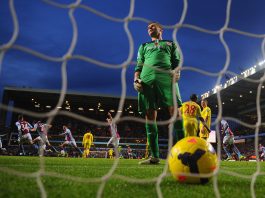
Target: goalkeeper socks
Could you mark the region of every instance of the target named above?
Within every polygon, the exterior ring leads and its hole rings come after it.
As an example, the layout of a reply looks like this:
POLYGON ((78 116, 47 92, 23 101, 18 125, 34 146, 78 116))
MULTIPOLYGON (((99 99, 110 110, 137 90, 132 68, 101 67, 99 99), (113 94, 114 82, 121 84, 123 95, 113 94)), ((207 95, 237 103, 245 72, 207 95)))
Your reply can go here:
POLYGON ((183 120, 176 120, 175 124, 174 122, 173 135, 172 133, 173 137, 173 145, 174 145, 180 140, 184 138, 184 133, 183 124, 183 120))
POLYGON ((148 144, 151 152, 151 156, 155 158, 159 158, 159 153, 158 136, 158 131, 157 124, 155 123, 153 124, 146 124, 146 129, 148 144))
MULTIPOLYGON (((173 144, 174 146, 177 142, 185 137, 184 129, 183 124, 183 119, 179 119, 181 120, 176 120, 174 124, 173 132, 172 136, 173 134, 173 144)), ((181 107, 182 105, 182 101, 179 88, 177 81, 175 84, 176 95, 177 103, 178 107, 181 107)))

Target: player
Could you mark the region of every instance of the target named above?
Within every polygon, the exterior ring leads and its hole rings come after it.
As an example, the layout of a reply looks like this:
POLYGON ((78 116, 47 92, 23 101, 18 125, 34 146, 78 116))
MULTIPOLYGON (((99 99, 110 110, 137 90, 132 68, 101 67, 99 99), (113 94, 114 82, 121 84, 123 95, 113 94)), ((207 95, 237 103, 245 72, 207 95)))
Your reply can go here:
MULTIPOLYGON (((208 106, 208 101, 206 99, 202 99, 201 101, 201 105, 203 109, 201 113, 202 117, 204 120, 208 128, 210 129, 211 121, 211 110, 208 106)), ((200 131, 199 135, 201 139, 202 138, 206 140, 208 139, 209 135, 209 134, 208 130, 204 127, 202 123, 200 123, 200 131)))
POLYGON ((111 147, 108 151, 109 157, 111 159, 113 159, 113 155, 114 151, 111 147))
POLYGON ((88 157, 90 152, 90 148, 93 143, 93 135, 89 129, 87 132, 87 133, 84 134, 82 144, 84 147, 83 158, 87 158, 88 157))
POLYGON ((39 136, 34 139, 33 142, 39 142, 39 156, 43 156, 44 151, 48 151, 46 150, 46 146, 47 146, 53 150, 54 152, 58 152, 50 143, 48 139, 48 131, 52 126, 53 125, 42 123, 41 121, 37 121, 34 125, 34 129, 33 127, 32 131, 37 131, 39 135, 39 136))
POLYGON ((259 144, 260 160, 263 160, 264 162, 265 156, 265 147, 263 146, 261 145, 263 144, 259 144))
POLYGON ((19 115, 18 118, 18 122, 17 120, 16 124, 18 131, 18 135, 19 153, 21 155, 25 155, 25 153, 23 143, 27 142, 28 143, 32 146, 33 150, 34 150, 38 149, 37 145, 34 144, 32 140, 32 135, 31 137, 30 131, 32 131, 32 127, 33 128, 31 124, 24 120, 24 116, 23 115, 19 115))
POLYGON ((234 135, 229 126, 226 120, 221 120, 221 130, 222 134, 226 134, 225 135, 223 139, 223 148, 227 155, 227 159, 225 160, 232 160, 232 154, 229 152, 230 148, 237 154, 239 160, 241 160, 245 158, 240 152, 236 146, 235 147, 234 140, 234 135))
POLYGON ((7 151, 5 147, 4 149, 3 146, 1 136, 5 136, 6 134, 2 135, 0 135, 0 154, 2 152, 6 152, 7 151))
POLYGON ((117 151, 118 149, 119 158, 122 159, 123 159, 122 150, 123 150, 122 146, 118 146, 117 151))
MULTIPOLYGON (((178 95, 179 91, 177 81, 175 84, 174 80, 179 80, 180 76, 180 72, 175 72, 175 68, 179 66, 180 56, 176 45, 174 42, 167 40, 162 40, 163 27, 159 23, 155 22, 148 23, 148 33, 152 41, 140 45, 137 57, 137 64, 135 68, 134 79, 134 87, 138 94, 138 110, 145 116, 146 122, 145 126, 151 153, 150 154, 150 158, 144 161, 140 162, 140 164, 159 164, 158 128, 156 123, 157 115, 157 109, 160 107, 166 108, 169 112, 170 116, 173 116, 174 112, 173 92, 172 88, 173 82, 175 85, 178 102, 180 97, 178 95)), ((173 141, 175 142, 184 137, 181 118, 174 125, 173 141)), ((180 114, 178 113, 178 119, 180 114)))
POLYGON ((1 135, 0 138, 0 150, 2 150, 2 144, 1 135))
POLYGON ((201 110, 200 106, 196 103, 197 101, 197 96, 196 94, 192 94, 190 97, 190 101, 184 102, 181 108, 180 109, 183 119, 184 125, 185 137, 193 136, 197 136, 198 128, 199 122, 198 124, 198 119, 200 120, 202 124, 209 133, 210 130, 203 119, 201 114, 201 110))
POLYGON ((107 144, 107 148, 111 142, 112 143, 114 147, 118 147, 119 146, 120 136, 117 130, 117 126, 116 123, 114 123, 110 112, 108 112, 107 117, 107 119, 106 119, 110 127, 111 138, 110 139, 107 144))
POLYGON ((128 146, 127 149, 128 158, 131 159, 133 159, 133 155, 132 150, 130 146, 128 146))
POLYGON ((68 145, 75 148, 79 153, 82 157, 83 153, 79 148, 78 148, 75 140, 73 136, 72 137, 72 132, 70 131, 69 126, 63 125, 63 133, 59 134, 60 135, 65 135, 65 142, 60 145, 60 148, 61 146, 63 152, 61 153, 65 153, 65 147, 68 145))

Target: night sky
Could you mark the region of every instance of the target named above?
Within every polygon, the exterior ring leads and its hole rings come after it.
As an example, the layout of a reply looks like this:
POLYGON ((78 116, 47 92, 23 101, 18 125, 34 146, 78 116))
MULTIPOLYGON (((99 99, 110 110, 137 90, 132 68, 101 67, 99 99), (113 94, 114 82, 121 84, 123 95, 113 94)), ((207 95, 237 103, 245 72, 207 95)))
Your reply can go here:
MULTIPOLYGON (((132 57, 126 71, 127 96, 136 96, 137 92, 133 88, 133 77, 137 51, 141 43, 150 41, 147 31, 147 21, 158 21, 165 27, 163 39, 168 40, 174 40, 172 25, 179 23, 182 15, 184 3, 179 0, 148 0, 142 1, 138 0, 131 2, 127 0, 107 0, 101 1, 93 0, 84 2, 73 13, 78 29, 77 41, 72 54, 74 56, 82 56, 110 65, 106 66, 100 66, 90 62, 74 58, 67 61, 67 89, 72 91, 119 96, 121 92, 121 65, 130 58, 130 46, 128 36, 124 28, 123 19, 129 15, 131 4, 135 9, 131 9, 132 17, 128 24, 129 32, 132 36, 133 46, 132 57), (91 9, 121 21, 116 22, 105 18, 85 9, 91 9)), ((19 50, 14 46, 22 46, 51 57, 58 58, 62 57, 67 53, 73 39, 73 28, 68 14, 69 9, 56 7, 43 1, 29 0, 25 1, 14 0, 14 4, 19 26, 18 36, 4 55, 0 72, 0 96, 4 86, 26 87, 61 90, 62 80, 61 70, 62 62, 55 62, 44 60, 29 53, 19 50)), ((219 72, 224 68, 227 56, 219 34, 207 34, 184 26, 177 30, 176 38, 184 58, 182 75, 179 85, 183 100, 187 100, 192 92, 200 95, 216 86, 217 77, 212 77, 187 69, 187 67, 191 67, 214 73, 219 72)), ((262 54, 262 42, 265 37, 265 0, 232 0, 228 27, 245 32, 254 34, 260 38, 251 37, 228 31, 224 31, 224 39, 230 50, 230 60, 228 70, 238 74, 265 58, 262 54)), ((218 31, 224 26, 226 19, 227 1, 221 0, 188 1, 187 12, 183 23, 200 27, 212 31, 218 31)), ((0 47, 9 42, 14 32, 14 28, 8 0, 0 0, 0 47)), ((70 0, 65 1, 61 0, 56 2, 65 5, 75 2, 70 0)), ((228 75, 223 77, 223 81, 232 76, 228 75)))

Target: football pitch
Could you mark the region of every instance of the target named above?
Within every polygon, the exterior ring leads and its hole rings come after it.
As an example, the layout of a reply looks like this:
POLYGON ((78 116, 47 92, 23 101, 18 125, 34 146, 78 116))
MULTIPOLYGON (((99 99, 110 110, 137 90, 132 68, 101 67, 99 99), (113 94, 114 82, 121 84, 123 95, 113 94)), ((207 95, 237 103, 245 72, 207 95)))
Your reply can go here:
MULTIPOLYGON (((41 184, 43 184, 47 197, 97 197, 98 189, 103 189, 101 197, 113 198, 122 197, 158 197, 156 186, 159 186, 163 197, 185 197, 189 198, 193 197, 215 197, 213 179, 206 185, 182 184, 176 182, 169 173, 164 176, 159 184, 158 179, 165 167, 165 160, 162 160, 160 165, 138 165, 139 160, 133 159, 119 159, 116 168, 112 170, 115 160, 109 159, 101 159, 89 158, 85 159, 79 158, 71 158, 47 157, 43 158, 44 166, 40 167, 40 157, 0 156, 0 197, 41 197, 41 194, 36 175, 41 174, 41 184)), ((252 162, 243 161, 239 162, 221 162, 217 185, 221 197, 251 197, 251 183, 253 176, 257 170, 257 162, 252 162)), ((265 163, 261 161, 261 174, 253 180, 255 193, 256 197, 265 197, 265 163)))

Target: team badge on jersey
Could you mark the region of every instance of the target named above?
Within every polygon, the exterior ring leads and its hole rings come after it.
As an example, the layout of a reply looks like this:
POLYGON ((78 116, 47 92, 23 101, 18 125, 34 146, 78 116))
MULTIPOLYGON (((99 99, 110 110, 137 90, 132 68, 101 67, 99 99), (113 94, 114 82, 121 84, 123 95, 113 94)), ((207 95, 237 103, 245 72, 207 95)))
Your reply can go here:
POLYGON ((169 46, 172 46, 172 43, 171 42, 167 42, 165 43, 169 46))

